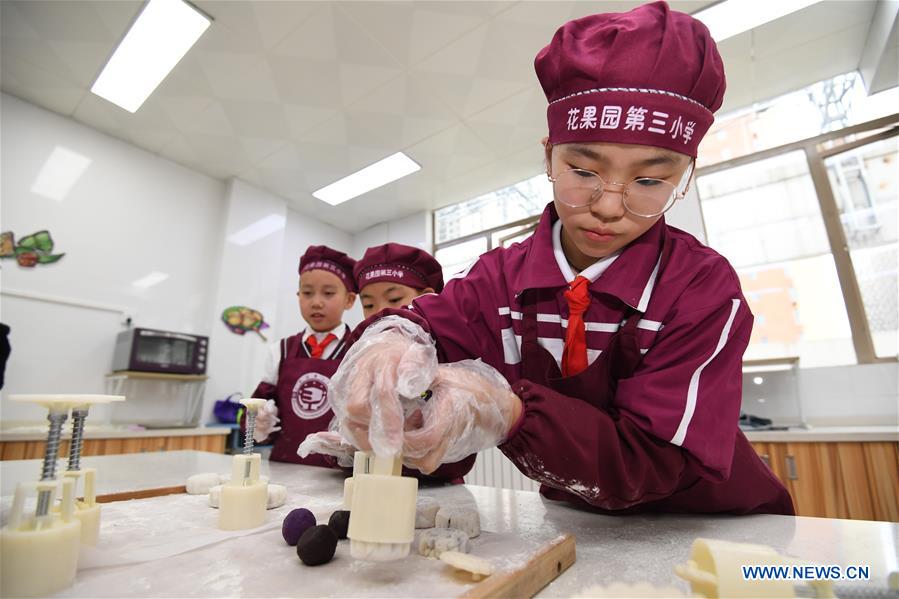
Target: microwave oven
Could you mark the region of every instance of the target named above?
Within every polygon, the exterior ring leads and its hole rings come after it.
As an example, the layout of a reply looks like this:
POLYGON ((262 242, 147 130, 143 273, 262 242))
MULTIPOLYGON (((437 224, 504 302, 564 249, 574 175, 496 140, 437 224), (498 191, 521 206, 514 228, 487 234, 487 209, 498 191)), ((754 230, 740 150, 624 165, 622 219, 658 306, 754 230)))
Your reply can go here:
POLYGON ((196 335, 142 328, 134 328, 118 333, 113 360, 112 371, 132 371, 200 375, 205 374, 208 354, 208 337, 196 335))

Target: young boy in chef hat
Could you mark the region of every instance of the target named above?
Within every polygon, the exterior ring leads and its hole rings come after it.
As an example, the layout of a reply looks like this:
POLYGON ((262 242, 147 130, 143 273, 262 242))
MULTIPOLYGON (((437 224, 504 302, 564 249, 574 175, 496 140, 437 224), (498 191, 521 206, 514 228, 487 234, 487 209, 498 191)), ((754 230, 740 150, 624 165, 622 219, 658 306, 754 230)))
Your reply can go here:
POLYGON ((308 434, 327 430, 333 416, 328 396, 328 384, 350 344, 351 331, 343 321, 343 315, 355 302, 356 290, 353 272, 355 261, 344 253, 322 245, 309 247, 300 259, 299 266, 298 301, 301 315, 308 325, 305 329, 273 346, 261 381, 254 392, 253 397, 270 399, 257 414, 254 437, 259 443, 268 439, 274 443, 271 460, 332 467, 335 462, 328 457, 316 454, 301 459, 295 451, 308 434))
POLYGON ((699 144, 722 101, 726 83, 721 58, 705 25, 657 1, 624 13, 597 14, 565 23, 535 59, 535 68, 548 100, 548 136, 543 139, 547 174, 554 187, 554 201, 547 206, 533 235, 522 243, 485 253, 464 276, 451 280, 442 293, 414 299, 412 309, 370 322, 334 379, 334 405, 343 432, 356 445, 404 455, 405 463, 427 470, 496 444, 525 475, 540 482, 543 496, 606 512, 650 511, 793 514, 790 495, 755 453, 737 425, 741 396, 741 361, 754 322, 736 275, 727 260, 688 234, 665 224, 664 213, 687 193, 699 144), (435 347, 441 363, 421 348, 435 347), (421 390, 431 399, 412 399, 421 390))

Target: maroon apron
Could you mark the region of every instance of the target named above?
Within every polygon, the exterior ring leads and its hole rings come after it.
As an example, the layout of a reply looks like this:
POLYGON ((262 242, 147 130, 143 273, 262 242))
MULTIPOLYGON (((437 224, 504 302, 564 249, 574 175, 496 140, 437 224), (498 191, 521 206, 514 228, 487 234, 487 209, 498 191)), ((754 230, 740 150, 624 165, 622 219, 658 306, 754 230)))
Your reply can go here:
POLYGON ((282 340, 277 386, 275 392, 281 431, 277 433, 270 460, 319 466, 332 467, 333 463, 329 456, 314 453, 304 458, 297 456, 297 448, 309 434, 328 430, 333 414, 328 397, 328 385, 348 348, 350 339, 350 330, 348 327, 344 336, 331 342, 337 345, 328 358, 312 358, 300 334, 282 340))
MULTIPOLYGON (((733 462, 729 479, 721 482, 713 482, 701 476, 701 467, 681 448, 672 444, 659 444, 659 453, 644 458, 653 461, 656 468, 668 469, 673 480, 670 494, 663 497, 655 490, 647 490, 640 503, 621 510, 608 511, 587 503, 591 509, 613 513, 649 511, 715 513, 770 513, 793 514, 792 500, 783 485, 757 455, 742 432, 738 430, 736 434, 733 462)), ((537 342, 537 304, 548 299, 555 301, 557 289, 531 289, 523 293, 523 330, 521 352, 523 378, 552 389, 557 392, 586 402, 604 411, 617 421, 618 415, 613 403, 618 380, 632 376, 641 359, 636 327, 643 313, 631 308, 625 322, 612 337, 608 346, 586 369, 574 376, 563 377, 554 357, 537 342)), ((572 493, 542 484, 540 490, 545 497, 585 505, 584 500, 572 493)), ((663 232, 658 281, 669 259, 671 247, 667 232, 663 232)))

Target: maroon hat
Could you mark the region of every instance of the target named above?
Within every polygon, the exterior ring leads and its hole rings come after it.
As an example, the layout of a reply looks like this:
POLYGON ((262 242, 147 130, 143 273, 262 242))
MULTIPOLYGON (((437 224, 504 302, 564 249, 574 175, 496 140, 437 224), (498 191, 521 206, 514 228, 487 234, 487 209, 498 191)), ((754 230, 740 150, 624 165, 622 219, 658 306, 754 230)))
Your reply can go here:
POLYGON ((575 142, 608 142, 646 145, 665 148, 696 157, 699 142, 714 121, 713 113, 721 106, 725 89, 724 67, 715 43, 705 25, 687 14, 670 10, 666 3, 661 1, 643 5, 628 12, 597 14, 570 21, 557 30, 551 42, 537 54, 535 61, 536 72, 549 102, 547 113, 550 143, 557 144, 575 142))
POLYGON ((301 258, 298 270, 300 274, 310 270, 324 270, 337 276, 349 292, 357 292, 353 276, 353 272, 356 261, 343 253, 325 246, 320 246, 309 246, 301 258))
POLYGON ((416 289, 432 288, 439 293, 444 285, 441 265, 427 252, 415 247, 394 243, 389 243, 382 245, 368 248, 362 258, 356 264, 354 271, 356 283, 360 290, 368 284, 385 281, 395 282, 416 289))

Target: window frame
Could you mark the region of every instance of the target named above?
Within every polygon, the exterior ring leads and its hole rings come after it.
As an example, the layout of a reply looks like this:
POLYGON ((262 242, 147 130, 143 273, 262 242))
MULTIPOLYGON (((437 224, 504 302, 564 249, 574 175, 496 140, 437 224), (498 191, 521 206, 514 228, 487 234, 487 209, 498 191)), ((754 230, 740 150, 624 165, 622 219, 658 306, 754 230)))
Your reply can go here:
MULTIPOLYGON (((890 115, 809 138, 720 162, 696 169, 696 178, 763 160, 798 150, 804 153, 821 212, 830 251, 834 259, 838 279, 845 304, 857 363, 862 364, 897 362, 897 357, 877 357, 849 247, 840 218, 839 207, 826 170, 825 160, 829 158, 875 142, 899 136, 899 112, 890 115), (853 135, 863 134, 873 129, 876 133, 829 147, 826 143, 853 135)), ((699 207, 705 227, 705 217, 700 196, 699 207)))

